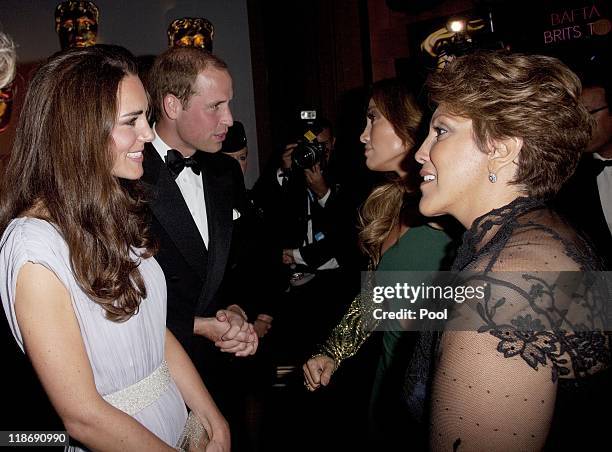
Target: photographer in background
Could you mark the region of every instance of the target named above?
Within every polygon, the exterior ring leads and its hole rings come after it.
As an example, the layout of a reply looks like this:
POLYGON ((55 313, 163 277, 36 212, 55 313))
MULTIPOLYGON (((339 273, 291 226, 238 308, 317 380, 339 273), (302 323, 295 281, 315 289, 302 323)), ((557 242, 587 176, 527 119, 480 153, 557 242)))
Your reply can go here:
POLYGON ((331 123, 325 119, 317 117, 315 111, 303 111, 295 136, 296 141, 285 146, 264 172, 253 188, 255 203, 262 209, 264 221, 271 239, 269 244, 285 267, 286 294, 287 302, 283 303, 285 315, 293 321, 278 326, 287 328, 286 334, 292 349, 287 351, 292 359, 297 359, 308 352, 322 338, 327 326, 332 324, 342 311, 350 286, 346 282, 345 262, 351 246, 352 215, 346 212, 341 189, 335 182, 328 163, 333 154, 335 140, 331 123))
MULTIPOLYGON (((306 123, 304 138, 300 143, 293 143, 286 146, 276 175, 278 183, 293 198, 287 201, 298 207, 301 199, 305 211, 296 210, 297 220, 301 223, 299 229, 295 231, 298 235, 289 238, 287 242, 290 248, 283 248, 283 263, 290 266, 298 264, 309 268, 303 270, 325 270, 339 268, 331 241, 326 239, 325 230, 328 225, 323 222, 317 225, 315 232, 312 218, 320 217, 332 195, 332 189, 326 178, 331 178, 327 171, 329 161, 335 142, 331 122, 326 119, 315 120, 306 123), (304 225, 306 229, 306 236, 301 244, 300 239, 304 237, 304 225)), ((291 282, 296 285, 302 285, 315 274, 298 272, 293 274, 291 282)), ((335 196, 337 187, 333 186, 335 196)))

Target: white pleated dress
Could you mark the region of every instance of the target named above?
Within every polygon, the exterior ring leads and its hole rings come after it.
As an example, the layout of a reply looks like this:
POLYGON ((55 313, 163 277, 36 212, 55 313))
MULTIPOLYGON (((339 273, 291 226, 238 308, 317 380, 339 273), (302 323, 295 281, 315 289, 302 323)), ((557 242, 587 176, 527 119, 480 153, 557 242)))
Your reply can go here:
MULTIPOLYGON (((102 396, 114 393, 138 382, 148 376, 164 362, 166 307, 166 287, 163 272, 154 258, 141 259, 139 269, 147 288, 147 298, 142 302, 138 313, 125 322, 119 323, 107 320, 101 307, 90 299, 79 287, 71 270, 68 248, 66 243, 54 226, 43 220, 25 217, 12 220, 0 240, 0 294, 5 312, 14 336, 20 347, 24 349, 21 333, 16 320, 14 306, 17 277, 20 269, 27 261, 43 265, 54 273, 69 291, 98 391, 102 396)), ((172 380, 158 398, 132 416, 167 444, 174 446, 178 440, 186 421, 187 414, 184 402, 175 384, 172 380)))

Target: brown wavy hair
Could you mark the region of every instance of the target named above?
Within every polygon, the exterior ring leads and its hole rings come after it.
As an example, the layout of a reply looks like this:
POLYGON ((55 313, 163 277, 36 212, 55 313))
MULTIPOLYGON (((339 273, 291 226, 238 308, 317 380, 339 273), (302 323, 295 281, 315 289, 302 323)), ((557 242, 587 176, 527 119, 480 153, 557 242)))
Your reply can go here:
POLYGON ((137 74, 136 62, 128 51, 118 46, 98 45, 93 47, 69 49, 54 55, 38 69, 30 83, 21 112, 12 154, 2 186, 0 206, 0 234, 4 232, 11 219, 24 215, 41 218, 55 225, 68 245, 72 270, 81 289, 94 301, 103 307, 109 320, 119 322, 127 320, 138 311, 140 303, 146 296, 146 288, 138 268, 139 262, 132 259, 129 253, 139 247, 141 258, 149 257, 153 251, 142 214, 145 203, 138 198, 132 198, 111 173, 114 158, 110 150, 112 130, 118 113, 118 87, 124 77, 137 74))
POLYGON ((455 59, 441 71, 431 75, 427 82, 431 99, 437 104, 441 104, 453 114, 471 119, 473 123, 474 138, 480 149, 485 153, 491 140, 519 137, 523 139, 516 178, 512 183, 523 185, 530 196, 550 199, 573 173, 583 150, 589 142, 594 125, 593 119, 579 100, 581 85, 579 78, 566 66, 556 58, 538 55, 510 54, 506 52, 481 51, 455 59))
MULTIPOLYGON (((409 224, 415 212, 412 208, 415 204, 408 202, 413 189, 410 183, 412 174, 410 168, 406 168, 409 174, 403 179, 396 174, 387 174, 389 181, 375 188, 365 201, 359 213, 359 244, 361 249, 370 259, 370 265, 375 268, 380 261, 382 245, 394 228, 400 224, 409 224)), ((409 85, 400 79, 387 79, 374 83, 371 90, 371 98, 380 112, 391 124, 395 133, 402 141, 407 150, 412 151, 416 142, 421 126, 423 114, 409 85)), ((409 151, 403 164, 409 165, 413 161, 409 151)))

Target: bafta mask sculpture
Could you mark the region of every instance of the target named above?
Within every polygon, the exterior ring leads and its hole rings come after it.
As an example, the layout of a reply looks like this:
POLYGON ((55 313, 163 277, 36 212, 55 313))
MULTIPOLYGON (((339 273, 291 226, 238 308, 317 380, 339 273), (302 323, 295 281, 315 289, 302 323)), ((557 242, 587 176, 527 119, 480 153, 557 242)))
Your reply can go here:
POLYGON ((96 44, 98 25, 99 12, 97 7, 92 1, 65 1, 57 5, 55 12, 56 31, 59 37, 61 48, 64 49, 72 47, 88 47, 96 44))
POLYGON ((0 133, 7 129, 10 121, 12 109, 13 99, 13 84, 10 84, 0 89, 0 133))
POLYGON ((0 133, 4 131, 9 125, 11 115, 13 99, 13 80, 15 76, 16 66, 16 61, 15 44, 9 36, 0 31, 0 133))
POLYGON ((193 18, 187 17, 185 18, 176 19, 169 25, 167 33, 170 47, 174 46, 185 47, 200 47, 212 53, 212 47, 214 31, 214 27, 212 23, 206 19, 202 18, 193 18))

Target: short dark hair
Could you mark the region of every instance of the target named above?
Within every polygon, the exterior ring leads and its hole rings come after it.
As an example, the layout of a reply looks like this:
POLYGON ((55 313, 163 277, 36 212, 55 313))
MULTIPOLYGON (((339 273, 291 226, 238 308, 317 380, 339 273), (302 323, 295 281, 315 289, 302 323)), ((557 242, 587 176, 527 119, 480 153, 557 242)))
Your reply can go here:
POLYGON ((328 119, 324 117, 321 117, 315 121, 315 128, 320 131, 317 133, 321 133, 324 129, 329 129, 331 135, 334 136, 334 131, 332 122, 328 119))

